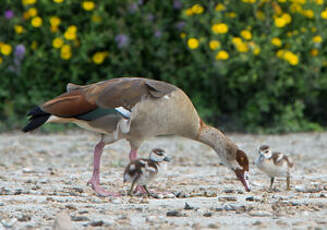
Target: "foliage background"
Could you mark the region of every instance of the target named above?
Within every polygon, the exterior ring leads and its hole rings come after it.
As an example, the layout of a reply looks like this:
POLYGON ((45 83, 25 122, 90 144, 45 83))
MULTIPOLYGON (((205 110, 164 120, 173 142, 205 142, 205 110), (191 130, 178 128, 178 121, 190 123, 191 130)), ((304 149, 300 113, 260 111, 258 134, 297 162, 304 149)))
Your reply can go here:
POLYGON ((326 127, 327 110, 326 106, 327 94, 326 59, 327 13, 326 5, 323 0, 253 0, 197 1, 176 0, 162 1, 128 0, 88 1, 66 0, 3 0, 0 6, 0 130, 22 127, 24 115, 31 107, 64 92, 67 82, 84 84, 121 76, 141 76, 163 80, 177 85, 189 95, 204 119, 230 131, 271 132, 280 132, 320 130, 326 127))

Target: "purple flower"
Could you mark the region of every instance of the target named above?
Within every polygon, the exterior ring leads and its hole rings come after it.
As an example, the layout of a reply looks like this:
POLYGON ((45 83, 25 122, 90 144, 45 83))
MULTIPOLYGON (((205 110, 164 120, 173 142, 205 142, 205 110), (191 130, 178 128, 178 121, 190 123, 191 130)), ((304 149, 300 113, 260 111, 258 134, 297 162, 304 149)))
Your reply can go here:
POLYGON ((146 20, 151 21, 149 22, 153 22, 154 18, 154 15, 150 13, 150 14, 147 15, 146 20))
POLYGON ((181 21, 176 24, 176 28, 181 31, 184 27, 185 26, 185 22, 181 21))
POLYGON ((128 9, 130 13, 135 13, 138 9, 138 4, 136 3, 132 3, 129 7, 128 9))
POLYGON ((118 48, 122 48, 127 46, 129 42, 129 39, 127 35, 123 34, 120 34, 116 36, 115 39, 115 40, 117 44, 118 48))
POLYGON ((15 57, 19 59, 20 60, 22 60, 24 57, 26 50, 24 45, 22 44, 20 44, 16 46, 15 49, 15 57))
POLYGON ((174 0, 173 3, 173 8, 179 10, 177 9, 181 9, 183 5, 180 0, 174 0))
POLYGON ((162 36, 162 32, 160 30, 156 30, 154 34, 154 35, 156 38, 160 38, 162 36))
POLYGON ((5 13, 5 17, 8 21, 9 20, 14 17, 14 12, 11 10, 6 10, 5 13))

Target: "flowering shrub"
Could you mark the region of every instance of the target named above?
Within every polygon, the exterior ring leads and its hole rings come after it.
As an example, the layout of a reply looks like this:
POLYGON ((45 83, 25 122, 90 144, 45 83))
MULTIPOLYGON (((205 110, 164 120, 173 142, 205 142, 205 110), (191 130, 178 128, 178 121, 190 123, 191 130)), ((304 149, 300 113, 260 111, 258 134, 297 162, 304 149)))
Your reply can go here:
POLYGON ((131 0, 86 1, 60 0, 5 0, 5 4, 0 4, 0 97, 0 128, 5 124, 15 124, 19 127, 19 120, 31 105, 37 104, 62 92, 68 82, 84 84, 119 76, 144 76, 168 81, 183 88, 190 96, 203 117, 222 126, 253 131, 262 130, 276 132, 284 131, 315 130, 326 124, 327 110, 324 102, 327 98, 327 79, 325 75, 327 63, 327 50, 324 46, 326 38, 327 8, 323 0, 261 0, 189 1, 183 0, 161 1, 131 0))

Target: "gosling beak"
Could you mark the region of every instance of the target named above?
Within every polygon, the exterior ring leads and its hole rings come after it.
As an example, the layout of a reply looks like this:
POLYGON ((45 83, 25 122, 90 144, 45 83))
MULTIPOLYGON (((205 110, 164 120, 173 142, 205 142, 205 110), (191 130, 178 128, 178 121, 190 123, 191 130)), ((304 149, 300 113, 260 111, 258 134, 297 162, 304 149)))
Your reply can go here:
POLYGON ((170 157, 166 156, 165 157, 163 160, 168 162, 172 159, 170 157))

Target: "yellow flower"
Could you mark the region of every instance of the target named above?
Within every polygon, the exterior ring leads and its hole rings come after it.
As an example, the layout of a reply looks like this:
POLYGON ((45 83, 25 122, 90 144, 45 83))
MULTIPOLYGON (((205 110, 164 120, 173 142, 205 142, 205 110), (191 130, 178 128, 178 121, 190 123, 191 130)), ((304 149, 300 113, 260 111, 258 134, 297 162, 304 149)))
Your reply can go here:
POLYGON ((306 16, 307 18, 311 18, 310 19, 314 17, 314 12, 311 10, 306 10, 303 12, 304 16, 306 16))
POLYGON ((28 20, 30 17, 29 13, 27 12, 29 11, 27 11, 23 13, 23 18, 26 20, 28 20))
POLYGON ((61 47, 60 54, 61 58, 65 60, 66 60, 70 59, 72 55, 71 51, 71 47, 68 45, 64 45, 61 47))
POLYGON ((3 61, 2 57, 1 56, 0 59, 0 65, 3 61))
POLYGON ((251 40, 252 36, 251 32, 248 30, 243 30, 241 31, 241 35, 244 39, 248 40, 251 40))
POLYGON ((52 0, 57 3, 61 3, 65 0, 52 0))
POLYGON ((291 3, 290 10, 292 13, 297 13, 295 12, 301 13, 303 11, 302 6, 296 3, 293 3, 292 5, 291 3))
POLYGON ((290 63, 289 64, 293 65, 297 65, 299 61, 298 57, 290 51, 285 51, 284 58, 286 60, 290 63))
POLYGON ((50 16, 50 25, 56 27, 60 25, 61 21, 61 19, 60 18, 56 16, 52 16, 51 18, 50 16))
POLYGON ((36 3, 36 0, 22 0, 22 4, 25 5, 31 5, 36 3))
POLYGON ((311 55, 313 56, 317 56, 319 53, 318 49, 312 49, 310 52, 311 55))
POLYGON ((83 9, 87 11, 90 11, 94 9, 95 5, 96 4, 92 1, 84 1, 82 4, 83 9))
POLYGON ((316 43, 321 43, 322 41, 322 37, 318 35, 316 37, 315 35, 312 39, 313 42, 316 43))
POLYGON ((221 3, 220 3, 216 5, 215 10, 218 11, 222 11, 226 10, 226 7, 221 3))
POLYGON ((321 5, 325 4, 324 3, 324 0, 315 0, 316 4, 321 5))
POLYGON ((102 64, 104 60, 108 55, 108 52, 97 52, 93 55, 92 59, 95 64, 102 64))
POLYGON ((259 46, 255 46, 253 50, 253 54, 255 55, 259 55, 261 51, 260 47, 259 46))
POLYGON ((256 12, 256 16, 259 20, 263 21, 265 19, 265 15, 263 11, 259 10, 256 12))
POLYGON ((193 11, 192 8, 189 8, 185 10, 185 14, 188 16, 189 16, 193 15, 193 11))
POLYGON ((314 34, 317 30, 317 28, 316 27, 312 27, 311 30, 314 34))
POLYGON ((288 0, 278 0, 278 2, 284 3, 288 0))
POLYGON ((244 52, 248 52, 249 49, 247 44, 243 42, 237 45, 236 46, 237 50, 242 53, 244 52))
POLYGON ((232 38, 232 42, 234 45, 238 45, 242 43, 243 43, 242 39, 238 37, 234 37, 232 38))
POLYGON ((52 45, 53 47, 58 49, 62 47, 64 43, 64 41, 60 38, 56 38, 52 41, 52 45))
POLYGON ((65 39, 68 40, 75 40, 77 38, 76 33, 72 32, 67 30, 64 34, 65 39))
POLYGON ((274 21, 276 26, 276 27, 280 27, 280 28, 285 26, 286 24, 286 22, 284 18, 280 17, 276 17, 274 21))
POLYGON ((215 50, 219 48, 220 46, 220 42, 216 40, 211 40, 209 44, 209 46, 211 50, 215 50))
POLYGON ((58 27, 56 26, 51 26, 50 29, 50 31, 54 33, 58 31, 58 27))
POLYGON ((229 58, 229 56, 228 52, 227 52, 223 50, 222 50, 218 52, 216 56, 216 59, 219 60, 225 60, 229 58))
POLYGON ((182 32, 181 34, 180 32, 180 36, 182 39, 186 37, 186 33, 182 32))
POLYGON ((15 25, 14 28, 16 33, 19 34, 23 33, 24 29, 21 25, 15 25))
POLYGON ((187 43, 190 49, 194 49, 198 48, 199 44, 199 43, 198 39, 194 38, 189 38, 187 43))
POLYGON ((67 30, 68 31, 74 33, 78 32, 77 31, 77 27, 74 25, 70 25, 67 30))
POLYGON ((203 6, 200 5, 200 4, 196 4, 192 6, 192 12, 195 14, 202 14, 204 10, 203 6))
POLYGON ((92 15, 91 19, 92 21, 93 22, 98 23, 102 21, 102 18, 98 15, 92 15))
POLYGON ((248 3, 252 3, 252 4, 256 2, 256 0, 242 0, 243 2, 248 3))
POLYGON ((40 27, 42 24, 42 18, 38 17, 34 17, 31 22, 32 26, 35 27, 40 27))
POLYGON ((224 34, 228 32, 228 26, 226 24, 222 23, 217 23, 219 24, 214 24, 211 29, 212 29, 212 31, 216 34, 224 34))
POLYGON ((327 19, 327 9, 325 9, 325 10, 321 12, 321 16, 323 19, 327 19))
POLYGON ((27 11, 30 17, 35 17, 37 14, 38 13, 36 8, 32 7, 34 8, 31 8, 27 11))
POLYGON ((7 44, 4 43, 1 47, 1 53, 6 56, 10 55, 12 51, 12 49, 11 45, 7 44))
POLYGON ((285 20, 286 24, 289 24, 292 20, 291 15, 287 13, 284 13, 281 17, 285 20))
POLYGON ((278 37, 276 37, 272 39, 271 42, 274 46, 280 47, 282 44, 281 38, 280 40, 278 37))
POLYGON ((284 57, 285 51, 284 49, 281 49, 277 51, 276 54, 277 57, 282 58, 284 57))
POLYGON ((230 18, 234 18, 238 15, 234 12, 228 12, 230 13, 226 13, 225 15, 230 18))
POLYGON ((35 41, 34 40, 31 44, 31 48, 32 50, 36 50, 38 46, 38 43, 35 41))

